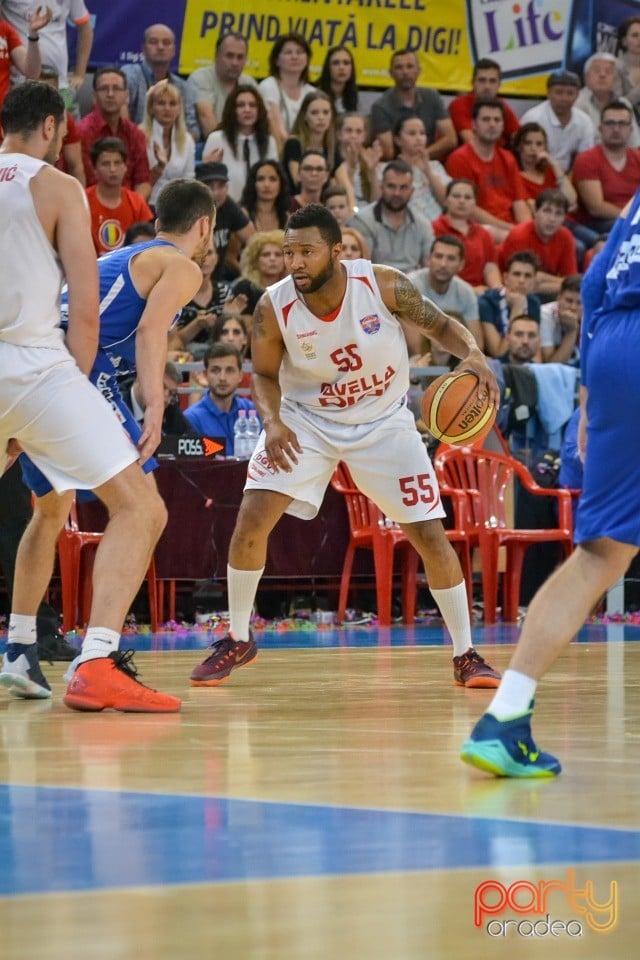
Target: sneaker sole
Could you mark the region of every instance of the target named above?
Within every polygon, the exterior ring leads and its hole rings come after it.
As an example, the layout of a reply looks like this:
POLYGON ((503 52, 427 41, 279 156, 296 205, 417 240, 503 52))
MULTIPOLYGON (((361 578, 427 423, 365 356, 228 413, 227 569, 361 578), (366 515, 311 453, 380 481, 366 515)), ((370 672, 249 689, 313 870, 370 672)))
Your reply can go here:
POLYGON ((6 672, 0 674, 0 684, 6 688, 12 696, 22 699, 47 699, 52 697, 51 691, 21 675, 6 672))
POLYGON ((459 757, 466 763, 498 777, 521 778, 548 779, 556 776, 561 771, 560 764, 557 771, 516 763, 499 741, 485 741, 481 744, 477 741, 467 740, 463 746, 459 757))
POLYGON ((502 678, 485 677, 479 676, 481 677, 475 677, 466 682, 454 678, 455 685, 471 689, 494 689, 499 687, 502 678))
POLYGON ((142 705, 133 703, 126 705, 118 705, 97 701, 93 699, 79 697, 71 695, 65 695, 62 702, 68 707, 75 710, 85 712, 100 712, 106 709, 112 709, 119 712, 134 713, 175 713, 180 711, 182 703, 178 701, 177 705, 163 707, 159 706, 142 705))
POLYGON ((209 679, 205 680, 201 680, 190 678, 189 682, 191 686, 198 687, 206 686, 204 687, 218 686, 227 680, 233 670, 249 665, 257 659, 258 655, 258 650, 251 658, 234 665, 228 673, 222 677, 209 679))

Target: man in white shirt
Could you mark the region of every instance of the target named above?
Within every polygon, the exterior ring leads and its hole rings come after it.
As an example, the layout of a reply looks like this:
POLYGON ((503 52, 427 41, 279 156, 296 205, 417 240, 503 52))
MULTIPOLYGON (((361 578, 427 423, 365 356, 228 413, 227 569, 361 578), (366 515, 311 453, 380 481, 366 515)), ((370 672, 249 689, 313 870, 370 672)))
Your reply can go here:
MULTIPOLYGON (((94 34, 89 12, 83 0, 48 0, 47 4, 52 10, 51 20, 39 33, 39 42, 41 62, 56 69, 59 77, 59 90, 68 108, 72 106, 75 99, 75 93, 83 84, 92 47, 94 34), (68 75, 67 20, 70 19, 78 31, 76 63, 72 74, 68 75)), ((36 5, 30 0, 0 0, 0 16, 11 24, 27 46, 30 17, 36 5)))
POLYGON ((565 172, 569 171, 577 153, 590 148, 594 145, 596 134, 593 123, 587 115, 575 106, 580 90, 580 81, 577 74, 567 71, 557 71, 550 74, 547 81, 547 99, 526 111, 521 118, 521 124, 535 122, 541 125, 546 133, 549 153, 562 167, 565 172))

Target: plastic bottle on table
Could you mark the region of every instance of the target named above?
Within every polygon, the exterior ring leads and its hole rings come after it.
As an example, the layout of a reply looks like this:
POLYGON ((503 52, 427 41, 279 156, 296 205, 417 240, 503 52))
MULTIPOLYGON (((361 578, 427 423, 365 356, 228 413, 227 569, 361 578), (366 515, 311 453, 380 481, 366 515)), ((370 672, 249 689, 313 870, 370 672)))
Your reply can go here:
POLYGON ((247 424, 246 409, 240 409, 234 427, 234 443, 233 454, 236 459, 248 459, 247 428, 247 424))

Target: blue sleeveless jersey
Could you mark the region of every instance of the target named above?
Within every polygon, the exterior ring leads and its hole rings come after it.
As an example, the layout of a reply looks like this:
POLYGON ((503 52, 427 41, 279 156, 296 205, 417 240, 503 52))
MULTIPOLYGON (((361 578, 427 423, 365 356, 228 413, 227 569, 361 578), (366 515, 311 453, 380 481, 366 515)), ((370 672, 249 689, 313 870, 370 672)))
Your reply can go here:
MULTIPOLYGON (((116 380, 128 374, 135 375, 135 346, 136 332, 147 302, 139 295, 132 281, 130 271, 131 260, 150 247, 174 246, 161 238, 149 241, 118 249, 98 259, 99 282, 100 316, 99 349, 90 376, 91 381, 97 386, 109 401, 120 396, 116 380)), ((62 326, 65 327, 68 314, 67 286, 64 286, 61 299, 62 326)), ((173 320, 171 327, 177 321, 178 315, 173 320)))

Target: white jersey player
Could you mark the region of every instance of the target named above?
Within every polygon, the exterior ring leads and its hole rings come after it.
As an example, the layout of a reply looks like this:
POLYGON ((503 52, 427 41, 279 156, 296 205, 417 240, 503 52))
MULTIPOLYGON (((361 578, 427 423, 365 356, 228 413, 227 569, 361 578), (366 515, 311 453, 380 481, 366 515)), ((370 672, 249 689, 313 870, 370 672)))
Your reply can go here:
MULTIPOLYGON (((145 397, 152 412, 136 449, 110 406, 87 378, 98 347, 98 274, 91 242, 89 215, 85 196, 77 181, 49 166, 57 159, 65 132, 65 107, 59 93, 45 83, 25 83, 8 92, 0 116, 5 138, 0 151, 0 260, 3 266, 3 287, 0 302, 0 457, 23 449, 54 488, 38 499, 18 551, 7 646, 0 673, 0 684, 20 698, 49 698, 52 692, 39 666, 36 642, 36 612, 50 580, 58 534, 69 512, 75 488, 93 489, 108 508, 110 520, 96 555, 91 615, 78 666, 64 699, 67 706, 97 712, 107 707, 142 712, 172 712, 180 709, 180 699, 153 691, 136 681, 128 656, 118 650, 123 620, 148 567, 151 554, 166 520, 166 511, 152 478, 143 474, 139 461, 148 458, 159 440, 163 405, 162 376, 166 354, 166 323, 159 335, 146 327, 144 375, 149 387, 145 397), (63 340, 59 310, 63 272, 68 286, 68 330, 63 340)), ((189 258, 196 249, 206 251, 215 215, 209 191, 196 184, 193 222, 174 257, 180 268, 166 273, 153 289, 153 303, 175 312, 196 292, 201 272, 189 258)), ((190 217, 181 196, 172 207, 176 224, 190 217)))
POLYGON ((230 614, 230 634, 214 644, 211 654, 191 673, 191 684, 213 686, 225 680, 234 668, 254 660, 258 651, 249 630, 250 613, 265 561, 268 536, 284 512, 308 519, 316 515, 337 462, 345 461, 358 487, 400 526, 422 557, 433 595, 452 634, 454 646, 454 679, 460 685, 496 687, 500 676, 472 649, 466 589, 457 556, 447 540, 440 518, 444 516, 434 472, 405 401, 409 384, 407 351, 400 320, 416 323, 423 333, 466 362, 497 405, 499 388, 469 330, 424 300, 407 277, 395 270, 361 261, 341 262, 341 228, 323 205, 311 204, 292 215, 285 234, 284 255, 290 276, 267 290, 255 310, 252 342, 253 394, 265 427, 248 467, 248 478, 229 553, 228 579, 230 614))

